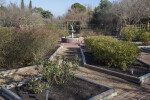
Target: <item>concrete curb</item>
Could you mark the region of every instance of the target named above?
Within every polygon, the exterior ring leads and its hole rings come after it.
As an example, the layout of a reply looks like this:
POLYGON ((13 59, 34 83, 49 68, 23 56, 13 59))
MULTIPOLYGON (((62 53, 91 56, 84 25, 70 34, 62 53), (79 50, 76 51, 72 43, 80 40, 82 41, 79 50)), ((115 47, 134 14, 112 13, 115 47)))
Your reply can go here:
MULTIPOLYGON (((32 65, 34 66, 29 66, 21 68, 9 70, 5 71, 1 71, 0 74, 0 76, 5 76, 10 75, 16 73, 30 70, 35 68, 39 66, 40 65, 32 65)), ((49 60, 52 60, 56 55, 63 47, 64 46, 60 46, 50 57, 49 60)))
POLYGON ((82 50, 82 48, 83 47, 79 46, 80 47, 80 51, 82 56, 83 64, 86 64, 86 61, 84 53, 82 50))
POLYGON ((9 99, 10 100, 23 100, 23 99, 11 91, 3 87, 2 88, 2 95, 9 99))
MULTIPOLYGON (((122 73, 110 70, 103 68, 102 68, 92 65, 87 64, 86 62, 83 62, 84 65, 84 67, 97 71, 102 72, 106 74, 112 75, 118 77, 122 78, 129 81, 133 82, 137 84, 142 84, 148 82, 150 79, 150 73, 147 74, 139 77, 134 77, 136 76, 129 75, 122 73)), ((86 61, 85 56, 83 51, 81 45, 80 47, 80 51, 83 52, 82 54, 81 52, 82 56, 83 61, 84 61, 84 58, 86 61)))
POLYGON ((145 65, 150 68, 150 64, 149 64, 145 62, 140 59, 137 59, 139 62, 145 65))
POLYGON ((63 47, 64 46, 60 46, 53 54, 53 55, 50 56, 49 60, 52 60, 56 55, 63 47))

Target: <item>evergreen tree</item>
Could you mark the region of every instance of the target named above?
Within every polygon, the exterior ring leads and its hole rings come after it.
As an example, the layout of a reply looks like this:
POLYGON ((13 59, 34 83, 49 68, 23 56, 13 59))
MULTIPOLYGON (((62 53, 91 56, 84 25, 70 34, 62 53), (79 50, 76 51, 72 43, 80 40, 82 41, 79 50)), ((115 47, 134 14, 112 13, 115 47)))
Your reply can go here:
POLYGON ((111 7, 112 5, 112 3, 108 0, 101 0, 100 3, 100 9, 107 9, 111 7))
POLYGON ((24 0, 22 0, 21 3, 21 9, 24 9, 25 5, 24 7, 24 0))
POLYGON ((29 9, 32 9, 32 1, 30 0, 29 7, 29 9))
POLYGON ((76 3, 71 6, 72 11, 73 9, 77 9, 81 12, 85 12, 86 11, 86 7, 80 4, 80 3, 76 3))

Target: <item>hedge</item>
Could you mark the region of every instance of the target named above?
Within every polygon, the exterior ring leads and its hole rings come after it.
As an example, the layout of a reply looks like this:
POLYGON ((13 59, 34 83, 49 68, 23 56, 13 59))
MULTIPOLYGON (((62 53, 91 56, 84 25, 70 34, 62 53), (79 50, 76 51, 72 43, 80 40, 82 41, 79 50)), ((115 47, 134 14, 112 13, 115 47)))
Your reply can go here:
POLYGON ((113 38, 109 36, 93 36, 91 37, 87 37, 85 40, 85 45, 88 51, 92 53, 96 61, 101 62, 107 64, 109 66, 118 67, 122 69, 124 71, 126 71, 127 67, 127 65, 131 64, 135 62, 140 53, 140 51, 136 45, 129 42, 121 41, 113 38))

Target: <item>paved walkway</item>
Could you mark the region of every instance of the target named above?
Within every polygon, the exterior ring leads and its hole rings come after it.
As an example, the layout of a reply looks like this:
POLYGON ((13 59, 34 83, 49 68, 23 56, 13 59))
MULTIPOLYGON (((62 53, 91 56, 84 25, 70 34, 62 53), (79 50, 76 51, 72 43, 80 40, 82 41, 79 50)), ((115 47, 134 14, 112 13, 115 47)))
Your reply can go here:
MULTIPOLYGON (((78 70, 77 72, 76 70, 76 75, 84 77, 99 83, 102 84, 113 87, 117 91, 118 95, 118 96, 115 97, 111 100, 150 100, 150 84, 146 84, 142 86, 140 86, 136 84, 132 83, 117 77, 109 75, 99 72, 94 71, 86 68, 82 67, 82 64, 80 64, 80 66, 78 70)), ((67 44, 63 44, 64 47, 67 47, 65 48, 64 48, 57 54, 60 55, 64 55, 68 56, 79 55, 77 56, 81 57, 80 51, 78 46, 76 45, 67 44)))

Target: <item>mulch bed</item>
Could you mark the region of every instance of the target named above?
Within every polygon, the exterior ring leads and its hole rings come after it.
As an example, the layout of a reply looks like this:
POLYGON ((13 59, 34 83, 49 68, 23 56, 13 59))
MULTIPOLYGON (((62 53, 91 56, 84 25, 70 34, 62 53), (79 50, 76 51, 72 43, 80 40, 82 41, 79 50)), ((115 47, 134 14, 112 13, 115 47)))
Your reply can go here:
MULTIPOLYGON (((87 82, 77 78, 73 78, 72 80, 62 85, 53 85, 50 90, 52 92, 49 95, 48 100, 86 100, 95 96, 99 94, 108 90, 109 89, 103 86, 98 85, 87 82)), ((31 93, 26 85, 19 87, 17 87, 10 90, 12 91, 25 100, 46 100, 46 95, 44 90, 42 93, 35 94, 31 93)))
POLYGON ((143 64, 137 61, 135 64, 129 65, 126 71, 124 71, 118 67, 110 67, 103 63, 98 62, 95 60, 93 55, 92 54, 92 53, 84 51, 85 59, 86 59, 86 63, 90 65, 94 65, 99 67, 108 69, 114 71, 126 74, 134 76, 139 77, 146 74, 150 73, 150 69, 148 68, 143 64), (130 69, 130 68, 134 68, 134 74, 131 74, 130 69))

